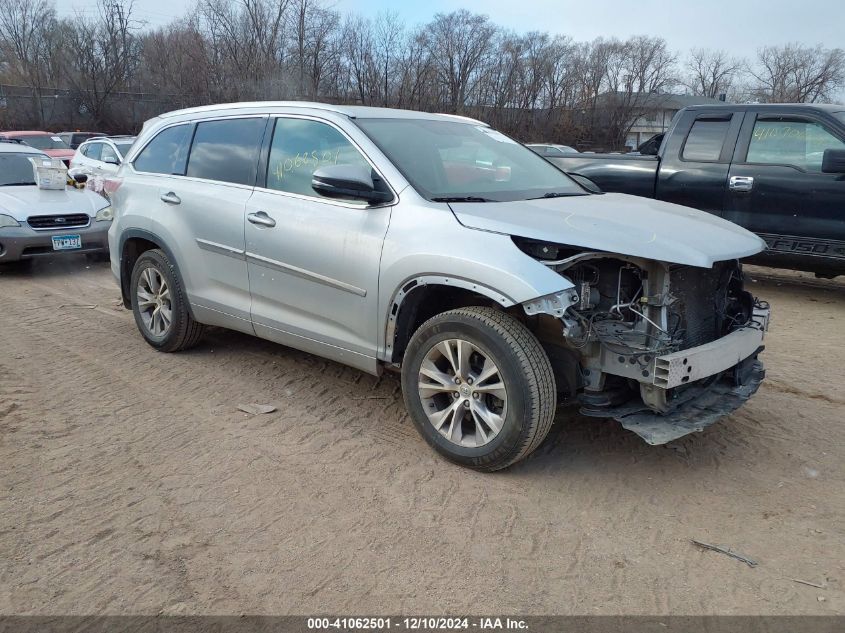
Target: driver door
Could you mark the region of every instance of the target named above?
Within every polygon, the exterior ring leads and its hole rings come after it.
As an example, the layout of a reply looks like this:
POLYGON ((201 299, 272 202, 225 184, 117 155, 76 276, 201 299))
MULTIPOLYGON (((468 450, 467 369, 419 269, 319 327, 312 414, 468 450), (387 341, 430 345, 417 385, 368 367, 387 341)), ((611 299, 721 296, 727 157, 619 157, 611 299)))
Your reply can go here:
POLYGON ((746 117, 737 150, 740 155, 735 157, 729 172, 727 201, 724 217, 760 235, 769 244, 769 254, 825 256, 845 259, 845 177, 841 174, 823 173, 821 169, 825 149, 845 149, 845 140, 822 120, 803 114, 777 114, 761 111, 746 117))
POLYGON ((247 204, 245 226, 246 252, 251 298, 251 315, 256 335, 374 372, 377 347, 377 303, 380 257, 390 218, 392 203, 372 206, 360 201, 331 199, 320 196, 311 187, 312 172, 324 165, 356 165, 373 168, 357 146, 338 128, 325 121, 302 117, 282 116, 275 119, 263 187, 257 187, 247 204))

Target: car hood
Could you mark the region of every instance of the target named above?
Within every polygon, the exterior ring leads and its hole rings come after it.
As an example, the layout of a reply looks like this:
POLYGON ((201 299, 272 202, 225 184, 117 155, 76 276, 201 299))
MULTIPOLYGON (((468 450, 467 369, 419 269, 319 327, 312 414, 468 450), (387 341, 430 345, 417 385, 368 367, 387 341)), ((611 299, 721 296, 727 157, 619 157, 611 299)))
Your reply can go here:
POLYGON ((34 215, 48 215, 78 213, 85 213, 93 217, 101 209, 109 205, 109 201, 93 191, 68 188, 61 190, 51 190, 41 189, 34 185, 22 186, 0 186, 0 213, 12 216, 16 220, 20 222, 25 221, 27 217, 34 215))
POLYGON ((594 250, 708 268, 718 261, 746 257, 762 251, 766 246, 763 240, 747 230, 711 214, 682 206, 624 194, 603 194, 496 203, 452 203, 451 207, 460 223, 466 227, 594 250))

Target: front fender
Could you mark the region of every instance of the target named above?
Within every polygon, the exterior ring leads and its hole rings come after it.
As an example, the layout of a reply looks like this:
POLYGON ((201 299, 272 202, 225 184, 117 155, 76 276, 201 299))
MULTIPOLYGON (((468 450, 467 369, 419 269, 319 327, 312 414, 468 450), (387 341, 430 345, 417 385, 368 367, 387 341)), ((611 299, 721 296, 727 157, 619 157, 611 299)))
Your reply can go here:
POLYGON ((392 216, 382 254, 379 295, 378 358, 389 359, 388 342, 392 341, 391 320, 405 296, 413 289, 408 284, 435 283, 468 289, 488 297, 503 307, 508 307, 572 289, 573 283, 521 251, 508 235, 463 227, 447 206, 421 201, 397 207, 392 216))

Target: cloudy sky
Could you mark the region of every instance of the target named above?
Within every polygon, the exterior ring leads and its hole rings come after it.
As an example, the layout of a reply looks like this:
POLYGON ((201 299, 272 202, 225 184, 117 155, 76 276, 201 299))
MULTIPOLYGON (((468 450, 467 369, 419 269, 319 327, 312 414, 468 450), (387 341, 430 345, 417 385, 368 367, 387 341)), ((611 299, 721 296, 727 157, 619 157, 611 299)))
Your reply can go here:
MULTIPOLYGON (((683 0, 466 0, 455 2, 439 0, 329 0, 328 4, 342 11, 355 11, 372 17, 385 10, 397 11, 410 25, 425 22, 438 12, 447 12, 461 8, 488 15, 496 23, 519 32, 540 30, 569 35, 577 40, 589 40, 599 36, 624 37, 635 34, 645 34, 664 37, 673 49, 685 51, 693 47, 724 49, 736 55, 752 57, 758 48, 765 45, 792 42, 830 47, 845 47, 845 0, 806 0, 799 2, 780 0, 709 0, 702 2, 683 0)), ((152 26, 159 26, 188 11, 195 0, 135 0, 136 15, 152 26)), ((95 10, 97 0, 55 0, 60 15, 72 15, 76 10, 87 14, 95 10)))

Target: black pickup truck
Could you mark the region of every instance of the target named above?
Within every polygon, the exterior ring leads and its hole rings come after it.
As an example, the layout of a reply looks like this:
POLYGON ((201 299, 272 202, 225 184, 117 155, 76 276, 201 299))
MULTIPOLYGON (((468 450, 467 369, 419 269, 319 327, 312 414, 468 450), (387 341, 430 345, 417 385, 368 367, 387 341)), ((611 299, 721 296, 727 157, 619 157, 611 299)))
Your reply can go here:
POLYGON ((797 104, 770 105, 725 105, 688 107, 677 114, 654 155, 631 155, 578 154, 548 159, 566 172, 588 177, 603 190, 645 196, 705 210, 736 223, 762 236, 769 249, 749 261, 769 266, 809 271, 825 277, 845 274, 845 106, 797 104))

